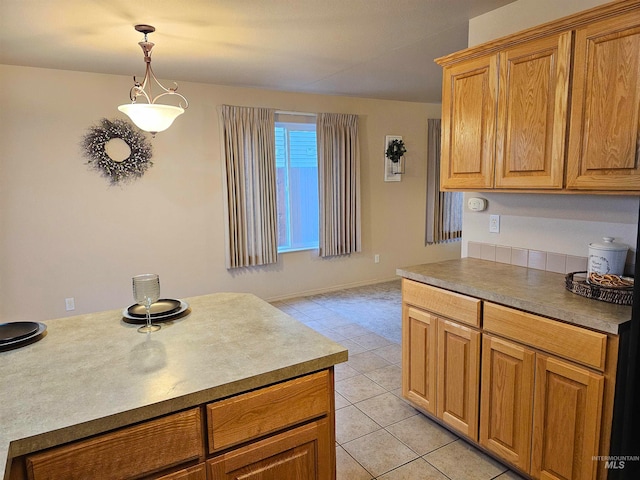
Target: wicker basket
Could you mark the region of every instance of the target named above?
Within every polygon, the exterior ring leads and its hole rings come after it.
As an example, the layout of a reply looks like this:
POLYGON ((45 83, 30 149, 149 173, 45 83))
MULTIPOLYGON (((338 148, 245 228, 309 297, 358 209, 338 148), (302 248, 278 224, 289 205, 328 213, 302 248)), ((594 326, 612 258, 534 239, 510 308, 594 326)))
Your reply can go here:
POLYGON ((573 293, 589 298, 601 301, 623 305, 632 305, 633 299, 633 287, 619 288, 609 288, 596 285, 587 282, 586 277, 587 271, 581 272, 573 272, 566 275, 565 278, 566 288, 573 293), (574 280, 574 275, 585 274, 585 278, 581 280, 574 280))

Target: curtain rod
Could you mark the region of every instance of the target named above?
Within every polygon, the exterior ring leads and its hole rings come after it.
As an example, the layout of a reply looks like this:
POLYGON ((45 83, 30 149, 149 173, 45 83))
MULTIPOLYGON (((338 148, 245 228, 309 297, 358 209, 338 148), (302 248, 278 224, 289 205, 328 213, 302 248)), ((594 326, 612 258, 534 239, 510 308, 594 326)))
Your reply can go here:
POLYGON ((292 111, 284 111, 276 110, 276 112, 274 113, 281 114, 295 115, 304 116, 317 116, 317 114, 315 113, 298 112, 292 111))

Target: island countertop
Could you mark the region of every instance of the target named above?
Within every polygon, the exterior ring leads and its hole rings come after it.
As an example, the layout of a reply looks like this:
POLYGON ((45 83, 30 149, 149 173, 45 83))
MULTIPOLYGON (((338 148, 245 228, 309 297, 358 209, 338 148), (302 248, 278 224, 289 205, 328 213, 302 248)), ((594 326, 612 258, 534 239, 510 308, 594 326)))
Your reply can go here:
POLYGON ((631 320, 631 307, 613 304, 583 297, 568 291, 565 287, 565 275, 561 274, 473 258, 459 259, 413 266, 397 269, 397 274, 405 278, 544 316, 560 320, 607 333, 618 334, 620 326, 631 320))
POLYGON ((191 307, 182 318, 163 323, 161 330, 150 334, 137 333, 137 326, 123 322, 121 309, 46 321, 47 331, 43 339, 22 348, 0 352, 0 463, 4 468, 4 478, 8 480, 11 459, 28 453, 100 433, 330 367, 347 360, 348 350, 251 294, 219 293, 184 299, 191 307))

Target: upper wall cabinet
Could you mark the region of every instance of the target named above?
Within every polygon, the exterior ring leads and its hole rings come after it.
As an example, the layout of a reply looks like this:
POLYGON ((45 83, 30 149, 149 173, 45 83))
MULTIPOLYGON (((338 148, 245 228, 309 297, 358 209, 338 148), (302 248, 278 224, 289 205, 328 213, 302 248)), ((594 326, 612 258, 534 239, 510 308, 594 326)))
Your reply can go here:
POLYGON ((510 48, 499 54, 499 85, 495 181, 495 188, 562 188, 568 108, 569 72, 571 57, 571 33, 562 34, 540 39, 510 48))
POLYGON ((640 0, 622 0, 435 60, 443 67, 441 186, 442 190, 486 190, 581 193, 636 193, 640 191, 640 0))
POLYGON ((631 15, 603 20, 576 30, 570 144, 567 168, 567 188, 585 190, 640 190, 640 13, 636 11, 631 15))
POLYGON ((461 62, 444 69, 443 78, 442 129, 441 154, 441 186, 452 189, 489 188, 493 187, 493 175, 495 159, 495 138, 497 87, 498 83, 497 70, 497 55, 490 55, 461 62))

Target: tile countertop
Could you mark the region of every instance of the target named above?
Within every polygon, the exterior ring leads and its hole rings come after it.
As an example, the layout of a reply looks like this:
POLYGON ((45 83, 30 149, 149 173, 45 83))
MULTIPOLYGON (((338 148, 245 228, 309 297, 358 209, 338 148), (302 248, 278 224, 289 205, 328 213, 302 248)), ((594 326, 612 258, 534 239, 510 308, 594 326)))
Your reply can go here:
POLYGON ((631 320, 631 307, 613 304, 583 297, 568 291, 565 287, 565 275, 556 273, 471 258, 458 259, 397 269, 397 274, 402 277, 522 310, 571 323, 607 333, 618 334, 620 325, 631 320))
POLYGON ((9 459, 28 453, 116 428, 329 367, 347 360, 349 351, 253 295, 230 293, 220 293, 184 299, 191 305, 185 316, 162 324, 162 329, 149 335, 136 332, 138 326, 122 322, 122 309, 46 321, 47 333, 41 340, 24 347, 0 353, 0 463, 4 468, 4 478, 9 479, 9 459))

